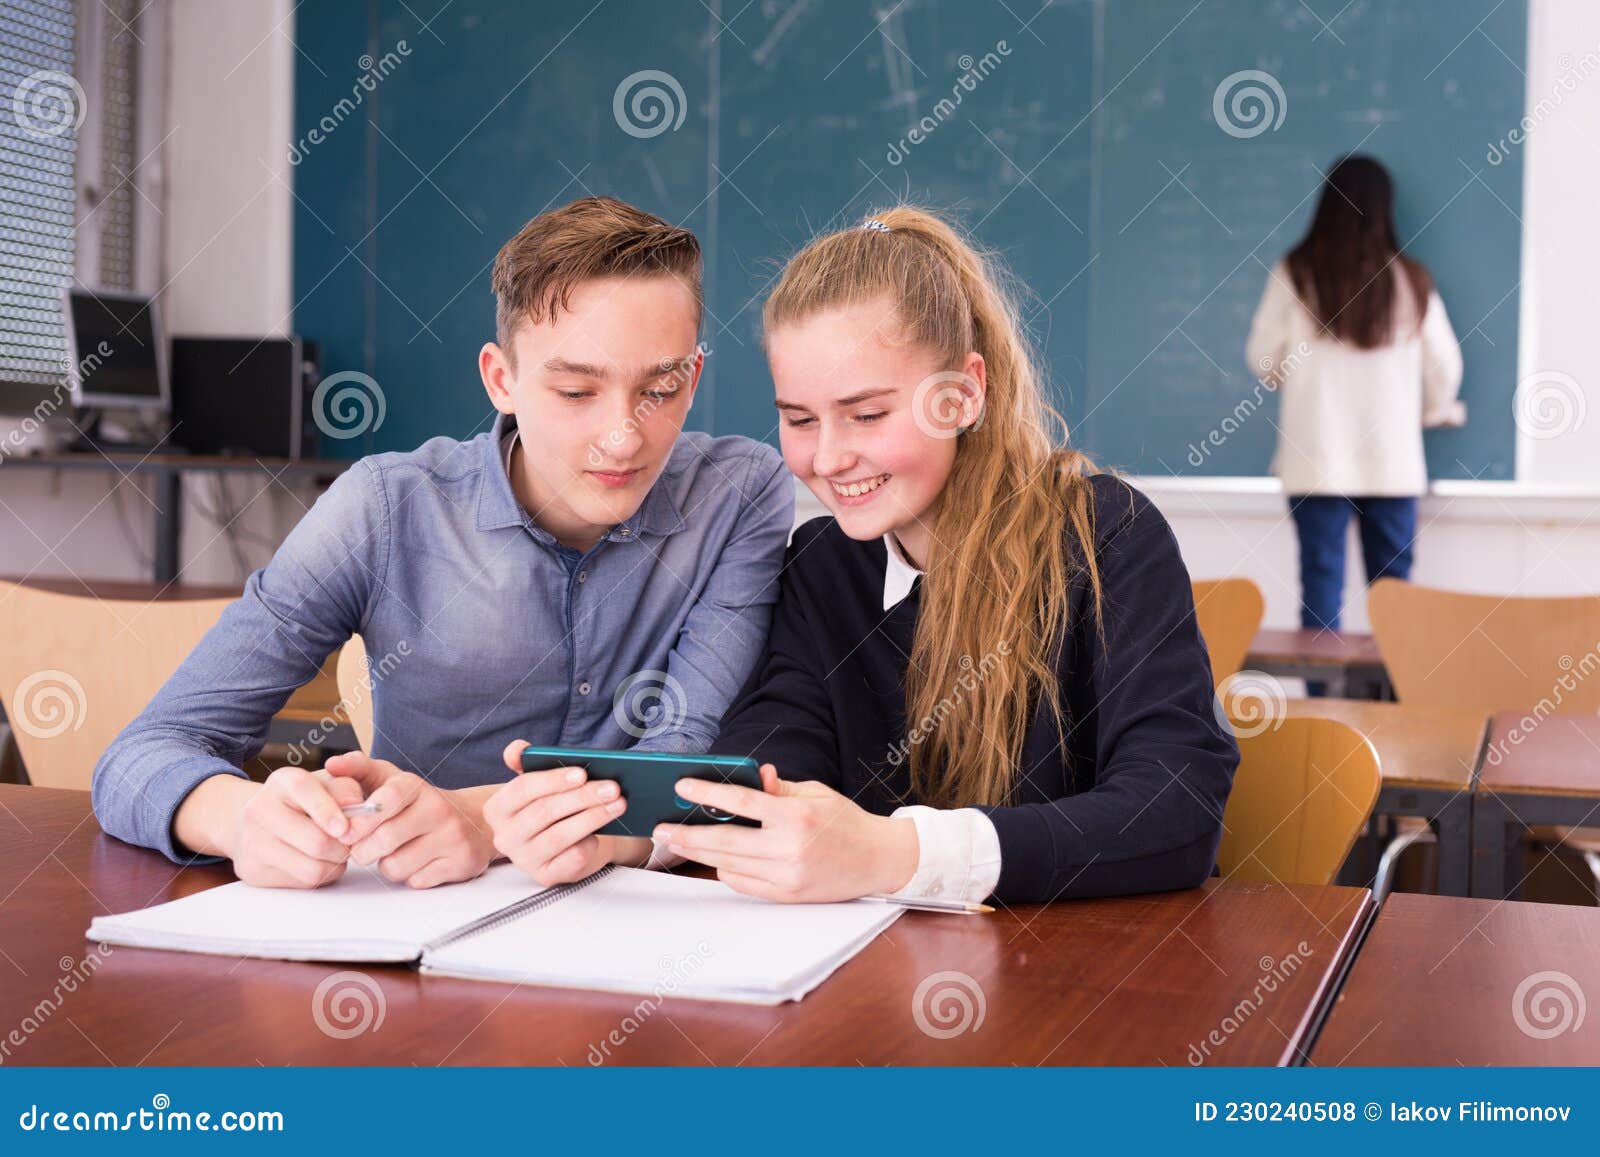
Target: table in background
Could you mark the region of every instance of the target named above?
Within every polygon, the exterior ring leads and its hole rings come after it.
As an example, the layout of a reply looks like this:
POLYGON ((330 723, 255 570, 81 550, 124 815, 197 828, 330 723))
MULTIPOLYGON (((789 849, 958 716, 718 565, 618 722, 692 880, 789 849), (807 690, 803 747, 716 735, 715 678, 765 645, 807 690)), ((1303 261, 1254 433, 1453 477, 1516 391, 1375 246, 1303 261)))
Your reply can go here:
POLYGON ((1503 712, 1493 715, 1474 800, 1474 841, 1472 895, 1492 899, 1515 898, 1523 878, 1523 835, 1533 825, 1600 826, 1600 716, 1552 715, 1539 719, 1526 712, 1503 712))
MULTIPOLYGON (((1437 837, 1438 891, 1441 895, 1468 896, 1472 855, 1472 813, 1474 777, 1485 746, 1489 717, 1480 711, 1408 706, 1392 702, 1319 698, 1288 700, 1288 715, 1332 718, 1345 723, 1367 736, 1379 754, 1382 783, 1373 816, 1416 816, 1427 820, 1437 837)), ((1372 864, 1368 864, 1364 881, 1370 881, 1372 864)))
POLYGON ((182 476, 187 473, 202 471, 223 474, 253 473, 266 475, 275 480, 291 475, 331 480, 355 463, 350 459, 283 459, 217 455, 194 455, 162 452, 145 454, 126 452, 71 451, 30 456, 17 455, 6 458, 7 465, 26 468, 109 470, 123 477, 136 473, 151 474, 155 491, 153 580, 159 584, 171 583, 178 576, 182 510, 182 476))
POLYGON ((1402 894, 1394 894, 1382 907, 1313 1049, 1310 1063, 1321 1066, 1354 1065, 1600 1065, 1600 1019, 1591 1008, 1579 1019, 1586 1000, 1600 994, 1600 908, 1402 894))
POLYGON ((1255 636, 1245 660, 1245 667, 1280 677, 1294 677, 1323 685, 1331 697, 1380 700, 1393 698, 1384 662, 1372 636, 1355 632, 1273 629, 1262 629, 1255 636))
POLYGON ((1217 882, 1186 892, 1015 908, 985 918, 909 912, 801 1003, 764 1007, 454 980, 394 967, 246 960, 114 947, 51 1015, 39 1019, 35 1008, 93 947, 83 936, 92 915, 152 905, 232 879, 226 867, 182 868, 101 834, 90 813, 87 793, 0 785, 0 945, 10 977, 0 988, 0 1026, 34 1016, 38 1026, 6 1056, 6 1064, 348 1064, 381 1065, 494 1064, 1161 1064, 1209 1063, 1270 1065, 1296 1062, 1321 1019, 1373 908, 1365 889, 1217 882), (338 972, 358 972, 382 999, 382 1027, 340 1040, 319 1029, 313 1006, 319 985, 338 972), (970 1028, 942 1038, 945 1030, 965 997, 970 1028))

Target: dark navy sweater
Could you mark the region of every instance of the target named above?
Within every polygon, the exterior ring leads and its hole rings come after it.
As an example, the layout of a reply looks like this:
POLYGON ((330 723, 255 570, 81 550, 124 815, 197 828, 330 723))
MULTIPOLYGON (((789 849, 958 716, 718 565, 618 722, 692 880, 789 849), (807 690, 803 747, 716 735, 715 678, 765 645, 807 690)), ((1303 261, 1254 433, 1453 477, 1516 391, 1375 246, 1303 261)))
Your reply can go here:
MULTIPOLYGON (((1065 750, 1049 713, 1037 712, 1030 722, 1011 806, 983 807, 997 828, 1003 863, 994 896, 1007 903, 1197 887, 1213 871, 1222 829, 1221 818, 1239 756, 1235 740, 1216 718, 1208 656, 1198 629, 1189 577, 1169 525, 1148 499, 1126 483, 1104 474, 1091 478, 1105 636, 1097 630, 1086 576, 1072 579, 1069 623, 1057 654, 1068 730, 1065 750)), ((921 584, 887 613, 881 611, 886 557, 884 543, 849 540, 830 517, 800 526, 791 542, 766 653, 724 720, 715 751, 773 762, 784 779, 824 781, 876 815, 919 800, 911 797, 904 678, 919 610, 921 584)), ((976 691, 982 694, 981 659, 973 656, 976 691)))

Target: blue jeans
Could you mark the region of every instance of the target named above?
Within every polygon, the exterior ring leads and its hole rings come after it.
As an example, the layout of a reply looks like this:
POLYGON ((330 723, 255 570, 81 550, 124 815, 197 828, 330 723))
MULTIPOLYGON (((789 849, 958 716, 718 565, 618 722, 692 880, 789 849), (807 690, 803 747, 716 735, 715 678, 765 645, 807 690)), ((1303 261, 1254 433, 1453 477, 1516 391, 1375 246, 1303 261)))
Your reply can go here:
POLYGON ((1358 517, 1363 559, 1369 584, 1381 577, 1409 579, 1417 530, 1417 499, 1413 497, 1358 497, 1299 495, 1290 497, 1290 509, 1298 533, 1302 597, 1302 627, 1339 629, 1346 556, 1346 531, 1352 513, 1358 517))

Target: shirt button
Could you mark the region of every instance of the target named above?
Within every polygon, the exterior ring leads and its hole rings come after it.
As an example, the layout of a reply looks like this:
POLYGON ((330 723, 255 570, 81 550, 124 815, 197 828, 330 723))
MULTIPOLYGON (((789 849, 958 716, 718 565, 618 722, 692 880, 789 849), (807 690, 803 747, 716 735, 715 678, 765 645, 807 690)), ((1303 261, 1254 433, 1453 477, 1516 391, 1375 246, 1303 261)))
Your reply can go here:
POLYGON ((618 531, 620 537, 625 538, 629 538, 631 535, 631 530, 625 526, 618 531))
POLYGON ((586 582, 587 578, 587 570, 583 571, 580 571, 577 576, 577 581, 581 584, 586 582))
POLYGON ((579 683, 578 690, 580 694, 587 696, 591 690, 591 684, 586 681, 579 683))

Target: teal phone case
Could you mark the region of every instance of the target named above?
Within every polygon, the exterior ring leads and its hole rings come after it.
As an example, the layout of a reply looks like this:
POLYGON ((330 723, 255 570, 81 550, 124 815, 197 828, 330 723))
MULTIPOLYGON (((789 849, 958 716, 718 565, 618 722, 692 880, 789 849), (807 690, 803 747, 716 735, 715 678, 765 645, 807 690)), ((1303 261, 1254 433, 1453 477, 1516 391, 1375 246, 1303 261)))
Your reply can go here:
POLYGON ((599 830, 597 834, 649 838, 657 823, 701 824, 725 823, 746 826, 761 826, 756 821, 690 803, 677 795, 673 785, 680 778, 697 778, 762 790, 759 768, 753 759, 727 756, 608 751, 582 748, 530 747, 523 751, 521 763, 524 771, 539 771, 570 766, 584 767, 590 778, 616 781, 629 805, 623 815, 599 830))

